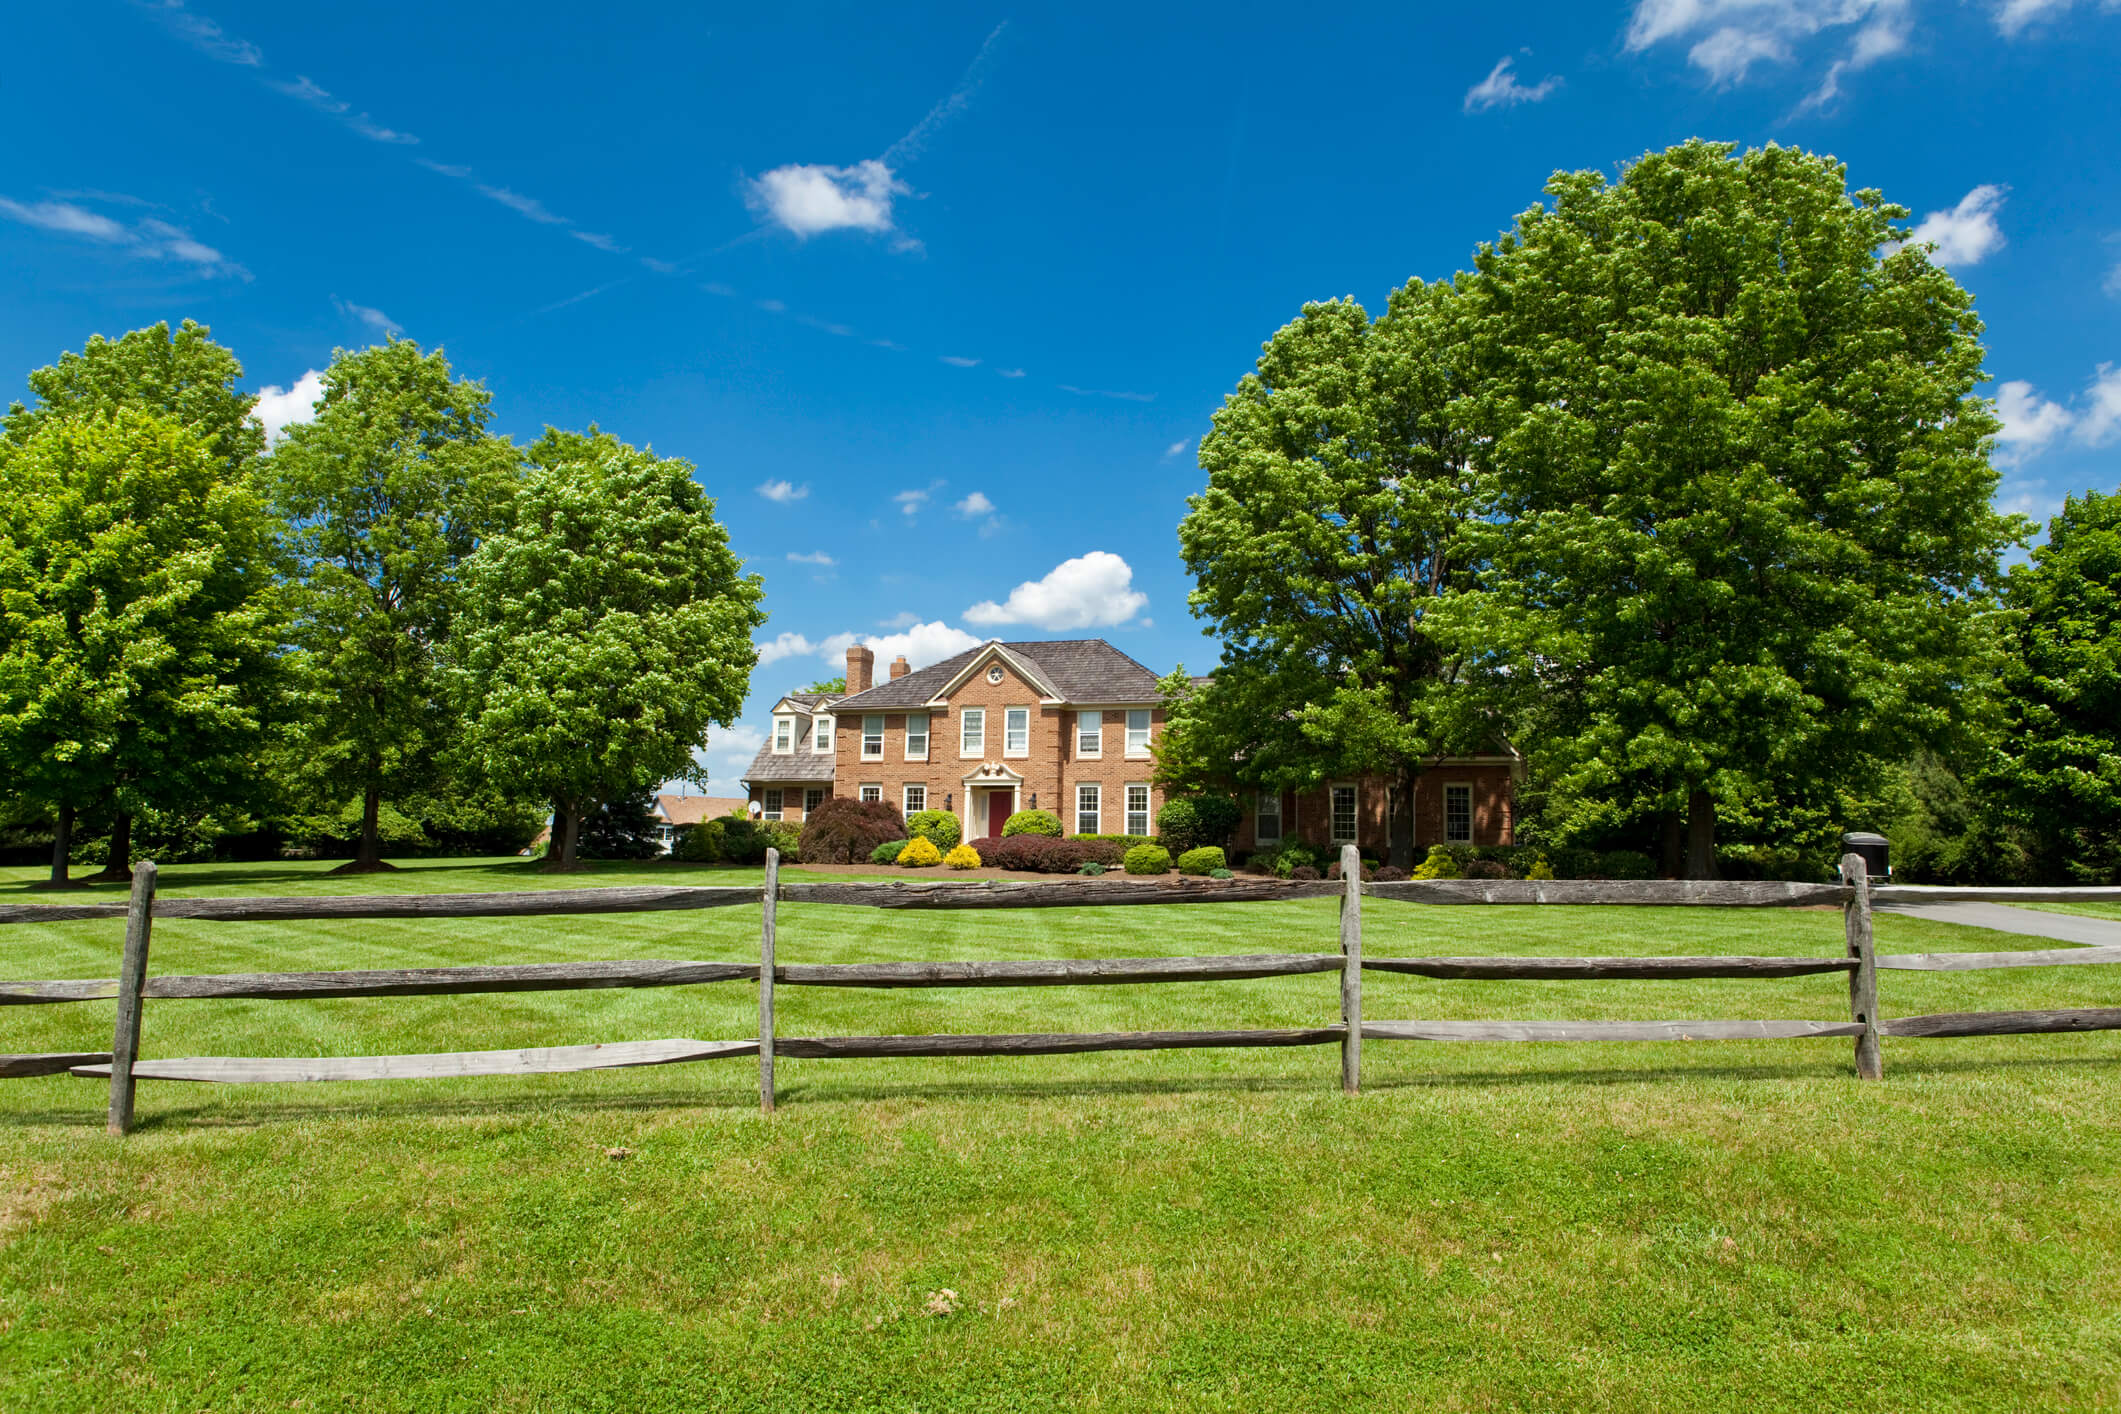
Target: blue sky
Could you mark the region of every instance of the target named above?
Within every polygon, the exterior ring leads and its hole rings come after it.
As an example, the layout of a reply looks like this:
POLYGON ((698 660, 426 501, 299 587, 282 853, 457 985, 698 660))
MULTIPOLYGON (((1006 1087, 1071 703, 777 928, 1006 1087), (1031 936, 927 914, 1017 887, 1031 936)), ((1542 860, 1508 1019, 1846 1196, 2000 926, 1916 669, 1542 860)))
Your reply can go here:
POLYGON ((1677 0, 1479 7, 1071 7, 1064 15, 987 7, 709 7, 282 5, 77 0, 13 13, 0 110, 19 139, 0 186, 0 367, 26 372, 96 333, 195 316, 239 353, 274 420, 299 417, 330 352, 400 330, 489 384, 504 432, 589 423, 692 461, 768 595, 767 651, 743 725, 709 747, 714 791, 731 788, 775 694, 829 672, 850 634, 927 662, 976 637, 1105 636, 1158 670, 1215 658, 1188 612, 1173 528, 1201 478, 1191 452, 1218 401, 1305 300, 1351 294, 1374 310, 1409 276, 1447 277, 1562 168, 1604 167, 1694 135, 1824 150, 1906 207, 1979 301, 2005 421, 2003 504, 2044 516, 2066 492, 2121 483, 2121 0, 1677 0))

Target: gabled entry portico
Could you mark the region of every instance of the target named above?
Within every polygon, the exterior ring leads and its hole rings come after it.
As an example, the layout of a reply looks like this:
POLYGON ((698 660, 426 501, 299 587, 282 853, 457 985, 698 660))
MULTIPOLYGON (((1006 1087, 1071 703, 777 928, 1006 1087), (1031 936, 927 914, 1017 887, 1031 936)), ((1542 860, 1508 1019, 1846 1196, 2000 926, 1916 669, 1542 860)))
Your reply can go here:
POLYGON ((1008 817, 1019 809, 1024 777, 1005 764, 996 762, 985 762, 963 777, 963 805, 959 816, 965 839, 999 836, 1008 817))

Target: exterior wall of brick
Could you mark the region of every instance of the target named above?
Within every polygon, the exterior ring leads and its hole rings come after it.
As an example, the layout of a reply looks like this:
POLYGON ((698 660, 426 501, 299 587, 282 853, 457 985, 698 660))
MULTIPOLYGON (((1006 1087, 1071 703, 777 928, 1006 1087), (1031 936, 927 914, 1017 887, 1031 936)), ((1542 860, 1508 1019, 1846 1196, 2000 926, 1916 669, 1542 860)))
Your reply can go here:
MULTIPOLYGON (((1417 858, 1431 845, 1446 842, 1447 787, 1466 787, 1470 809, 1470 840, 1456 841, 1485 847, 1513 843, 1513 769, 1510 763, 1484 760, 1446 761, 1426 770, 1417 781, 1415 797, 1415 847, 1417 858)), ((1364 853, 1382 856, 1388 847, 1388 791, 1393 784, 1380 777, 1365 777, 1282 796, 1282 841, 1296 840, 1323 848, 1331 844, 1331 785, 1354 784, 1357 790, 1357 845, 1364 853)), ((1243 851, 1257 848, 1256 811, 1248 810, 1232 846, 1243 851)))
MULTIPOLYGON (((1126 757, 1124 707, 1105 710, 1102 753, 1093 759, 1077 756, 1075 739, 1076 709, 1041 705, 1041 691, 997 657, 984 662, 929 717, 930 748, 925 762, 905 760, 907 712, 884 713, 883 758, 863 759, 863 715, 851 712, 835 717, 835 779, 838 792, 856 796, 863 786, 877 786, 882 799, 903 810, 906 785, 924 787, 926 809, 949 809, 958 817, 965 840, 983 837, 1013 810, 1041 808, 1059 816, 1067 833, 1076 833, 1076 786, 1083 781, 1099 784, 1102 832, 1123 832, 1125 785, 1149 783, 1154 759, 1126 757), (1028 709, 1028 741, 1021 752, 1005 747, 1006 709, 1013 707, 1028 709), (968 754, 961 749, 966 708, 984 711, 982 747, 968 754), (994 791, 1006 796, 997 818, 989 801, 994 791), (989 664, 1001 665, 1002 681, 989 682, 989 664)), ((1163 712, 1151 707, 1151 747, 1161 736, 1163 712)), ((1162 788, 1151 786, 1150 819, 1163 802, 1162 788)))

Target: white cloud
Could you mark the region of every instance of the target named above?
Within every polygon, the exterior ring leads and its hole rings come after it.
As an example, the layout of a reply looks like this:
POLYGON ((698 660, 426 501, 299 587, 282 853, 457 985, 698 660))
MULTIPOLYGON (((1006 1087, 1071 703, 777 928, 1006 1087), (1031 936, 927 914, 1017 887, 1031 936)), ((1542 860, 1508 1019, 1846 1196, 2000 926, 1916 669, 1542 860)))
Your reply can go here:
MULTIPOLYGON (((84 207, 64 200, 21 203, 0 196, 0 217, 53 233, 92 241, 136 258, 170 261, 191 266, 200 276, 228 276, 249 281, 250 273, 242 266, 226 259, 219 250, 193 238, 188 231, 158 218, 146 218, 130 226, 84 207)), ((124 204, 138 204, 136 199, 126 198, 124 204)))
POLYGON ((555 225, 569 225, 568 219, 550 211, 534 198, 513 191, 507 188, 473 183, 480 193, 537 223, 555 225))
POLYGON ((954 367, 969 368, 979 366, 981 359, 955 355, 943 355, 938 357, 941 362, 954 367))
POLYGON ((2074 419, 2065 407, 2040 396, 2028 381, 2012 380, 2000 384, 1996 400, 1996 411, 2004 426, 1996 436, 2001 449, 1997 458, 2000 464, 2011 465, 2033 455, 2070 429, 2074 419))
POLYGON ((608 253, 621 254, 628 252, 628 248, 618 243, 615 238, 607 234, 577 230, 569 233, 576 239, 608 253))
POLYGON ((789 562, 807 564, 823 567, 831 567, 836 565, 837 561, 827 553, 820 551, 808 553, 789 552, 786 557, 789 562))
POLYGON ((892 208, 893 197, 912 193, 880 159, 868 159, 847 168, 815 164, 792 164, 773 169, 747 184, 747 201, 754 210, 801 239, 841 228, 886 233, 895 230, 892 208))
POLYGON ((2109 443, 2121 429, 2121 367, 2111 363, 2101 363, 2086 392, 2087 407, 2078 417, 2075 429, 2076 440, 2088 446, 2099 447, 2109 443))
POLYGON ((1016 369, 996 369, 999 376, 1008 379, 1019 379, 1025 377, 1025 370, 1018 368, 1016 369))
POLYGON ((213 20, 187 12, 182 0, 141 0, 143 7, 157 14, 166 27, 204 54, 219 61, 245 67, 257 67, 263 63, 262 53, 255 45, 229 35, 213 20))
POLYGON ((787 311, 787 305, 782 301, 770 297, 753 302, 760 310, 772 313, 782 313, 787 311))
POLYGON ((1486 78, 1468 90, 1463 101, 1463 110, 1468 113, 1484 112, 1495 108, 1542 101, 1562 84, 1560 76, 1549 76, 1530 86, 1519 83, 1513 71, 1514 58, 1505 55, 1494 67, 1486 78))
POLYGON ((334 296, 333 304, 342 315, 356 320, 385 335, 395 334, 403 327, 379 309, 360 305, 334 296))
POLYGON ((446 164, 422 157, 414 159, 417 164, 441 175, 460 180, 469 179, 473 170, 467 166, 446 164))
POLYGON ((976 490, 963 499, 955 503, 952 508, 960 517, 969 518, 992 514, 995 510, 995 505, 984 493, 976 490))
POLYGON ((719 780, 733 784, 739 780, 767 739, 764 728, 740 722, 729 728, 711 733, 706 748, 695 753, 695 758, 707 767, 710 781, 719 780))
POLYGON ((984 641, 963 630, 939 621, 915 623, 902 632, 882 635, 859 635, 848 633, 833 635, 818 645, 819 656, 833 665, 843 665, 846 650, 858 642, 870 648, 881 666, 897 656, 905 656, 911 668, 916 670, 977 646, 984 641))
POLYGON ((806 656, 819 651, 819 645, 800 634, 792 632, 783 632, 770 641, 757 645, 757 663, 762 667, 789 657, 806 656))
POLYGON ((288 390, 272 384, 260 390, 252 415, 263 425, 269 445, 278 441, 289 426, 310 421, 315 416, 315 406, 324 394, 321 371, 307 370, 288 390))
POLYGON ((755 488, 758 494, 767 499, 777 503, 786 504, 808 497, 809 491, 807 484, 799 487, 786 480, 780 479, 770 479, 755 488))
POLYGON ((419 140, 413 135, 388 128, 376 122, 365 112, 355 113, 348 102, 337 98, 305 75, 298 75, 294 81, 268 79, 264 81, 268 87, 332 117, 338 118, 357 133, 372 140, 395 144, 416 144, 419 140))
POLYGON ((1095 551, 1063 562, 1042 579, 1019 584, 1002 604, 986 601, 968 607, 963 616, 968 623, 983 625, 1026 623, 1051 631, 1125 623, 1147 606, 1147 596, 1131 587, 1132 569, 1122 557, 1107 551, 1095 551))
POLYGON ((1952 209, 1929 212, 1910 234, 1910 243, 1933 243, 1936 248, 1930 256, 1935 264, 1947 267, 1973 266, 2006 243, 1996 217, 2008 188, 1988 183, 1974 187, 1952 209))
POLYGON ((919 616, 911 611, 902 611, 889 619, 880 621, 880 626, 889 629, 902 629, 911 627, 920 622, 919 616))
MULTIPOLYGON (((2004 0, 1993 8, 1994 19, 1998 30, 2007 38, 2015 38, 2029 28, 2049 19, 2059 19, 2074 7, 2074 0, 2004 0)), ((2121 0, 2102 0, 2100 8, 2107 12, 2121 11, 2121 0)))
POLYGON ((1168 460, 1180 456, 1192 448, 1194 444, 1191 439, 1183 439, 1169 445, 1162 454, 1163 459, 1168 460))
POLYGON ((1636 0, 1626 34, 1626 49, 1639 53, 1667 43, 1686 43, 1688 62, 1719 87, 1743 82, 1755 65, 1793 63, 1799 45, 1823 35, 1838 35, 1853 30, 1843 50, 1799 109, 1822 107, 1840 95, 1842 77, 1904 50, 1911 31, 1911 0, 1636 0))
POLYGON ((1088 388, 1065 384, 1057 384, 1060 390, 1078 396, 1096 397, 1145 403, 1154 401, 1154 394, 1115 390, 1088 388))
POLYGON ((914 517, 932 498, 934 493, 942 488, 945 482, 941 480, 932 481, 925 489, 905 489, 894 494, 893 499, 905 516, 914 517))

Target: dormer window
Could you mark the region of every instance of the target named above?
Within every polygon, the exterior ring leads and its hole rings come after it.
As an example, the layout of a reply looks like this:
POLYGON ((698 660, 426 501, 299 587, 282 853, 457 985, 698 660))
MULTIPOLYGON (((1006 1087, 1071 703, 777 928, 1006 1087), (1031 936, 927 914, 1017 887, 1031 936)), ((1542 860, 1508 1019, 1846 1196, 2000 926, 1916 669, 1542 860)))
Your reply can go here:
POLYGON ((773 750, 775 754, 792 754, 795 726, 793 717, 782 716, 775 718, 774 739, 773 750))
POLYGON ((831 752, 833 748, 833 718, 820 713, 814 719, 813 750, 817 752, 831 752))

